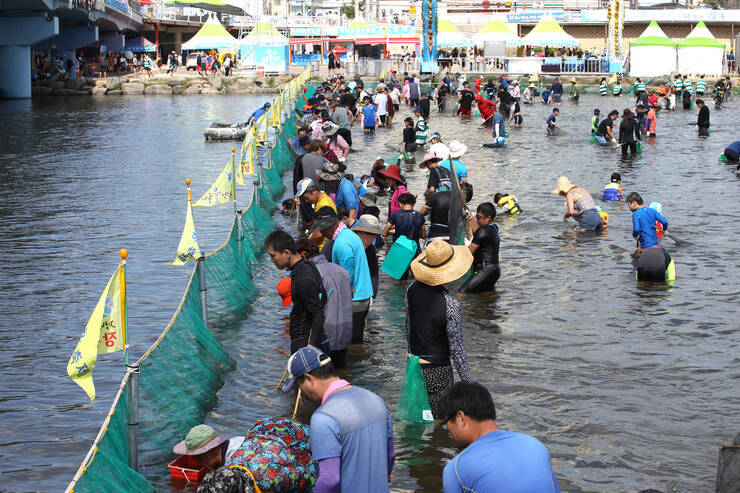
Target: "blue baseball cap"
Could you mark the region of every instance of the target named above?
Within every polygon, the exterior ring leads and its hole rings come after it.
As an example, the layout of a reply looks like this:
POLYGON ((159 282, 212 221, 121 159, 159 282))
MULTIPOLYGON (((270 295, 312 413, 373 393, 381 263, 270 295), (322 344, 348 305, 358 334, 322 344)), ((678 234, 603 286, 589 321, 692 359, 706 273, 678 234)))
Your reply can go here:
POLYGON ((287 362, 287 380, 282 387, 283 392, 289 391, 295 383, 295 379, 313 371, 320 367, 325 365, 331 362, 331 358, 325 354, 319 349, 312 346, 306 346, 293 353, 287 362))

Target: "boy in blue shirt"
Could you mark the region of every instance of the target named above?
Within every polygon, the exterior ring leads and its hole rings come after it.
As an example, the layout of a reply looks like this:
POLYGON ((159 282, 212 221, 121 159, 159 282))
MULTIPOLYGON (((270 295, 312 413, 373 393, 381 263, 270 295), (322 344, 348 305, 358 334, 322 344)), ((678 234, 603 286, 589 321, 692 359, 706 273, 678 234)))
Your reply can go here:
POLYGON ((622 200, 621 175, 615 172, 611 175, 610 179, 610 183, 606 185, 602 193, 602 200, 607 201, 616 202, 622 200))
POLYGON ((542 90, 540 94, 541 98, 541 102, 544 104, 550 104, 551 93, 549 89, 547 87, 542 90))
POLYGON ((378 119, 376 106, 372 102, 370 97, 366 96, 363 101, 365 103, 362 109, 363 119, 364 132, 366 133, 375 132, 376 124, 378 119))
POLYGON ((658 245, 656 221, 658 221, 663 231, 667 230, 668 226, 668 222, 656 209, 645 207, 642 197, 637 192, 632 192, 627 196, 626 201, 629 208, 632 212, 633 228, 632 236, 638 240, 640 250, 644 250, 658 245))
POLYGON ((556 122, 556 118, 559 114, 559 108, 553 108, 552 113, 547 120, 547 135, 554 135, 557 126, 556 122))

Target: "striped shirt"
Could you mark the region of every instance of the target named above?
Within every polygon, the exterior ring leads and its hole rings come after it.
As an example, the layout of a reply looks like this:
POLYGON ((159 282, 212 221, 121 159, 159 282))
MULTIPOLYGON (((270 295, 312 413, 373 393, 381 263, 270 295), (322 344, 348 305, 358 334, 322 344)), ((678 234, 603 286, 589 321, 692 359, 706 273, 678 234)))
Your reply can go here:
POLYGON ((606 96, 608 92, 608 87, 606 82, 601 82, 599 90, 600 95, 602 96, 606 96))
POLYGON ((676 89, 681 90, 682 88, 682 83, 681 79, 674 79, 674 80, 673 84, 676 89))
POLYGON ((428 126, 423 118, 419 118, 417 122, 415 127, 416 135, 416 145, 425 145, 427 140, 427 136, 428 126))
POLYGON ((621 84, 618 83, 614 86, 613 91, 613 95, 616 95, 614 96, 621 94, 622 90, 621 84))
POLYGON ((645 83, 641 82, 639 82, 638 84, 637 82, 636 88, 637 92, 645 92, 646 90, 646 88, 645 83))
POLYGON ((706 81, 702 79, 699 79, 696 84, 696 93, 701 95, 705 94, 706 90, 706 81))
POLYGON ((692 89, 692 83, 689 79, 685 79, 683 82, 683 86, 686 91, 690 93, 691 93, 692 89))

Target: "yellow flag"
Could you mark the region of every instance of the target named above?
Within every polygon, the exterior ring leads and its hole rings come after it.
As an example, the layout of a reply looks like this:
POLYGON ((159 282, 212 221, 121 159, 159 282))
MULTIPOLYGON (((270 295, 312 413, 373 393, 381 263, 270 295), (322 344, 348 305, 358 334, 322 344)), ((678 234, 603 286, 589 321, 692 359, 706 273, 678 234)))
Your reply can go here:
POLYGON ((529 77, 529 82, 535 82, 539 81, 538 74, 539 73, 535 73, 529 77))
POLYGON ((233 155, 231 160, 230 160, 210 188, 192 207, 210 207, 229 202, 234 200, 233 192, 234 192, 233 182, 234 178, 233 174, 234 168, 233 155))
POLYGON ((265 113, 255 122, 257 139, 262 141, 267 140, 268 132, 268 118, 269 114, 265 113))
POLYGON ((185 225, 183 232, 177 251, 175 260, 170 265, 177 266, 182 265, 191 260, 196 260, 202 256, 201 251, 199 247, 192 214, 192 210, 190 201, 188 201, 185 225))
POLYGON ((617 80, 617 75, 615 72, 610 78, 607 83, 611 85, 616 83, 618 79, 617 80))
POLYGON ((254 174, 254 166, 255 144, 254 136, 249 134, 248 135, 241 153, 240 165, 236 169, 236 180, 239 185, 244 185, 244 174, 254 174))
POLYGON ((125 349, 125 335, 123 309, 123 302, 121 290, 121 278, 122 268, 119 266, 110 279, 98 302, 74 351, 68 362, 67 373, 87 394, 93 403, 95 399, 95 390, 92 375, 98 353, 108 353, 125 349))

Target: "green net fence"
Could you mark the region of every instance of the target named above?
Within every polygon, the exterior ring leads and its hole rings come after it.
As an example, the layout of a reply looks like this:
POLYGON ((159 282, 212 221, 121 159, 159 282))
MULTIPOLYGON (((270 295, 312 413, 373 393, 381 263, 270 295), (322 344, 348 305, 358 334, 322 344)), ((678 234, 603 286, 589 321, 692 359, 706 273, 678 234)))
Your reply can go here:
MULTIPOLYGON (((258 184, 253 190, 251 201, 245 210, 235 215, 230 232, 225 243, 193 268, 185 293, 169 324, 157 340, 137 362, 139 370, 135 377, 131 367, 126 373, 109 412, 91 448, 68 488, 67 492, 148 492, 156 490, 146 477, 129 466, 130 390, 133 377, 138 379, 138 411, 139 425, 138 458, 141 471, 161 476, 163 472, 162 458, 171 457, 171 448, 191 427, 201 423, 214 404, 216 392, 223 383, 223 374, 234 368, 235 364, 204 321, 202 290, 206 289, 208 321, 211 326, 226 325, 245 319, 258 292, 252 281, 252 268, 264 248, 264 239, 276 227, 271 215, 276 209, 276 202, 284 192, 282 175, 293 166, 294 156, 289 140, 296 134, 295 117, 289 117, 290 103, 286 101, 281 123, 273 119, 273 125, 280 126, 273 144, 258 148, 258 164, 255 168, 258 184), (205 287, 200 281, 205 277, 205 287)), ((296 93, 290 95, 299 107, 305 103, 298 84, 296 93)), ((308 86, 306 94, 310 97, 314 89, 308 86)), ((305 73, 299 81, 308 80, 305 73)))

